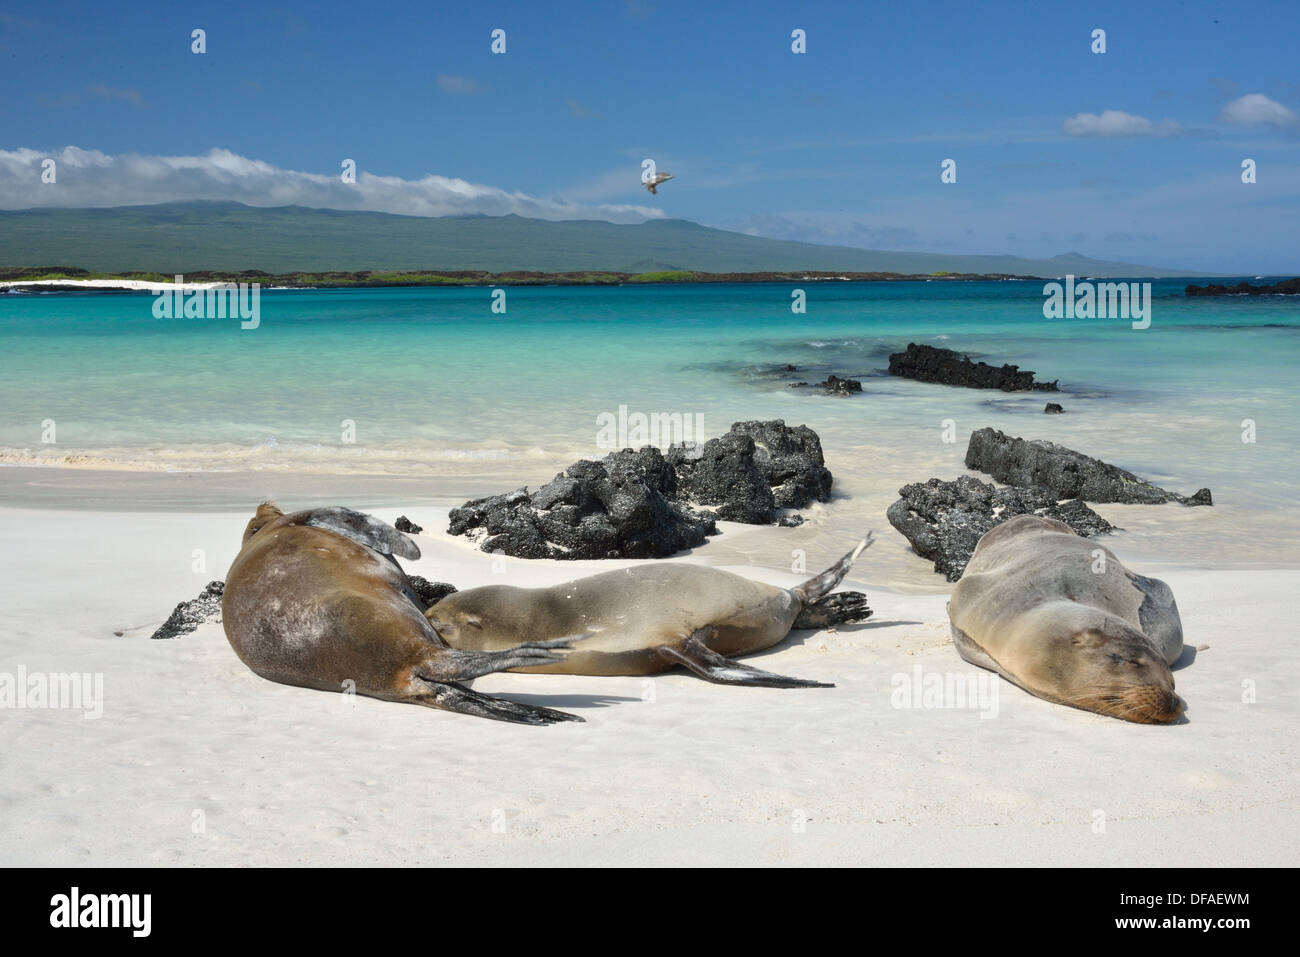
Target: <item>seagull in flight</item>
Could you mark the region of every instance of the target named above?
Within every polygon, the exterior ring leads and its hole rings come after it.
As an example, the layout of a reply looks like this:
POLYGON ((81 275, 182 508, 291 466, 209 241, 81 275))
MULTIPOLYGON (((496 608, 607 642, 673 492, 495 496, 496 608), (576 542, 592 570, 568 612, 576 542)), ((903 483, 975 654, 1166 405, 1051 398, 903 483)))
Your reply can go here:
POLYGON ((657 186, 673 178, 672 174, 666 173, 657 173, 643 183, 650 193, 657 195, 657 186))

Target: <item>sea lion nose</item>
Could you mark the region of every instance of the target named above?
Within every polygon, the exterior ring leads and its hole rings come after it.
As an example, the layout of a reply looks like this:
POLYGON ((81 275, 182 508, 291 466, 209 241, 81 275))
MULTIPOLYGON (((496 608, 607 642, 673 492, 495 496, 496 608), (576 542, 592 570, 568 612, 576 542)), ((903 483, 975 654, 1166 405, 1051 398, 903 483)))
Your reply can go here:
POLYGON ((1179 696, 1171 694, 1169 703, 1166 709, 1167 720, 1172 721, 1176 720, 1183 715, 1185 708, 1185 704, 1179 696))

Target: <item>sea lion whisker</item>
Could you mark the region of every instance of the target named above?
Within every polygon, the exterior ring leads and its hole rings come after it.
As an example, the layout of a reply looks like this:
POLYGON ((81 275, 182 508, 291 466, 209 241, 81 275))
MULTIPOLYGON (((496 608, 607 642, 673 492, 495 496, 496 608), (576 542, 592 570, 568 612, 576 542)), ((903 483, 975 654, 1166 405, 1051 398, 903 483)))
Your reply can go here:
POLYGON ((1109 695, 1108 686, 1099 685, 1081 690, 1079 693, 1067 696, 1058 696, 1058 700, 1066 703, 1093 698, 1105 698, 1109 695))

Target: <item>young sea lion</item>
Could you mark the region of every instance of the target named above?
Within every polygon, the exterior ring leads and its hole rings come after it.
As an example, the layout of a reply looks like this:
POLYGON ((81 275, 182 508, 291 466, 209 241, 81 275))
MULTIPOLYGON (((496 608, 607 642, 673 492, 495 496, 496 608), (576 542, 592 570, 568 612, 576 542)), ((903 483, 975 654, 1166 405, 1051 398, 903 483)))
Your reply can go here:
POLYGON ((731 660, 731 656, 758 651, 779 643, 807 612, 806 627, 817 627, 828 621, 858 620, 871 615, 860 595, 837 603, 823 598, 839 583, 871 538, 870 532, 858 547, 824 572, 793 589, 782 589, 707 566, 658 562, 607 572, 545 589, 494 585, 460 591, 439 600, 425 614, 438 634, 451 648, 484 652, 508 648, 525 635, 547 638, 587 632, 561 661, 511 667, 515 671, 594 675, 650 675, 681 665, 711 682, 768 687, 831 687, 823 683, 775 675, 731 660))
POLYGON ((560 662, 572 636, 548 635, 549 641, 527 641, 494 651, 455 650, 445 646, 422 613, 424 607, 393 555, 415 560, 421 554, 413 541, 375 518, 344 508, 317 508, 286 514, 270 503, 261 505, 246 528, 241 549, 227 576, 221 611, 226 635, 237 655, 257 674, 276 682, 338 692, 350 686, 359 694, 507 721, 534 724, 583 720, 577 716, 478 694, 457 682, 523 665, 560 662))
POLYGON ((1025 513, 985 532, 954 591, 948 607, 954 644, 967 662, 996 672, 1031 693, 1046 700, 1140 723, 1171 723, 1185 711, 1169 667, 1181 656, 1183 641, 1181 623, 1171 590, 1164 582, 1130 573, 1108 549, 1081 537, 1061 522, 1025 513))

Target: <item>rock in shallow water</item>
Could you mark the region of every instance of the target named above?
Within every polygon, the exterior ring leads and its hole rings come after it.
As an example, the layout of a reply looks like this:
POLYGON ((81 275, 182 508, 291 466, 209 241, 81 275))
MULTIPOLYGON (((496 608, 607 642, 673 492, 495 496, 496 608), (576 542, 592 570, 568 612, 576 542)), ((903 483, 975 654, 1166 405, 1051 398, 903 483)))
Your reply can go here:
POLYGON ((815 384, 830 395, 847 396, 862 392, 862 381, 839 377, 831 373, 825 381, 815 384))
POLYGON ((1267 284, 1256 286, 1243 281, 1231 287, 1221 284, 1212 283, 1205 286, 1189 285, 1185 287, 1185 297, 1204 296, 1233 295, 1300 295, 1300 277, 1280 281, 1272 285, 1267 284))
POLYGON ((1033 371, 1021 371, 1017 365, 1006 364, 1000 367, 995 367, 983 362, 974 362, 968 357, 953 350, 909 343, 904 352, 890 354, 888 371, 892 375, 928 382, 975 388, 996 389, 1009 392, 1034 390, 1057 391, 1057 379, 1050 382, 1035 382, 1033 371))
POLYGON ((1087 538, 1116 529, 1081 501, 1075 500, 1058 503, 1058 496, 1046 488, 999 488, 970 476, 962 476, 952 482, 933 478, 924 483, 912 483, 898 490, 901 498, 889 507, 886 518, 908 540, 917 554, 934 562, 934 569, 953 582, 960 578, 981 535, 1017 514, 1032 513, 1064 522, 1079 534, 1087 538))
POLYGON ((720 519, 751 524, 771 524, 775 518, 775 498, 756 461, 756 445, 752 436, 733 432, 707 441, 699 446, 674 446, 667 452, 667 460, 676 471, 679 492, 686 499, 712 509, 720 519))
POLYGON ((819 435, 806 425, 787 427, 783 420, 737 422, 731 426, 731 433, 751 436, 755 444, 755 464, 772 491, 777 508, 803 508, 815 501, 826 502, 830 500, 832 475, 826 467, 819 435))
POLYGON ((985 427, 972 433, 965 459, 968 468, 987 473, 999 482, 1020 487, 1042 486, 1050 489, 1059 498, 1077 498, 1098 503, 1161 504, 1173 501, 1189 505, 1211 505, 1212 499, 1210 489, 1199 489, 1192 497, 1170 492, 1147 482, 1132 473, 1083 454, 1045 440, 1025 440, 985 427))

